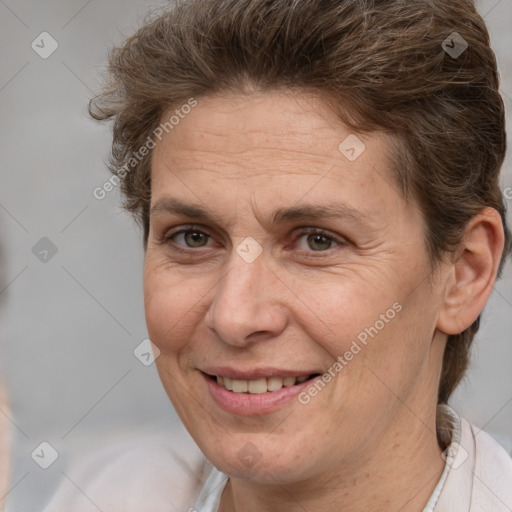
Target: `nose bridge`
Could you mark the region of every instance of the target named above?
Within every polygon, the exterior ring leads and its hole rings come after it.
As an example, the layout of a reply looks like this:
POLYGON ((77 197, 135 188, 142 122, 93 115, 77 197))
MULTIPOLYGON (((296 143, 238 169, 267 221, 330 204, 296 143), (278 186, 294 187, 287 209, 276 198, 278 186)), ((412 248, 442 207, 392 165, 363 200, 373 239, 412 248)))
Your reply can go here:
POLYGON ((206 323, 224 342, 234 345, 242 346, 248 343, 252 334, 257 333, 261 334, 266 333, 267 337, 277 336, 284 327, 285 320, 281 305, 276 302, 275 284, 271 284, 273 274, 266 264, 263 256, 259 256, 253 262, 246 261, 244 257, 233 251, 227 272, 218 284, 215 290, 213 299, 206 316, 206 323))

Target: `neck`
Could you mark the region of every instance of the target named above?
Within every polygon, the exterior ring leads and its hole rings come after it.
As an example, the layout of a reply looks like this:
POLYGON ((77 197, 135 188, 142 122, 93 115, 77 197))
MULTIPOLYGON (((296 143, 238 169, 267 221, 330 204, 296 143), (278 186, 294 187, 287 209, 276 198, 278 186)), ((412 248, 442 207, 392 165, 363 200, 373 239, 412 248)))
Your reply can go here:
POLYGON ((411 422, 412 412, 403 406, 403 414, 394 423, 380 442, 369 449, 370 455, 358 458, 358 462, 344 464, 336 468, 330 468, 322 474, 296 484, 280 484, 277 480, 275 485, 257 483, 245 480, 230 479, 223 493, 219 512, 274 512, 285 510, 292 512, 302 512, 306 510, 322 510, 326 512, 379 512, 383 510, 399 510, 403 512, 422 512, 442 474, 444 465, 435 430, 435 412, 427 419, 415 419, 411 422), (407 431, 402 425, 408 425, 407 431))

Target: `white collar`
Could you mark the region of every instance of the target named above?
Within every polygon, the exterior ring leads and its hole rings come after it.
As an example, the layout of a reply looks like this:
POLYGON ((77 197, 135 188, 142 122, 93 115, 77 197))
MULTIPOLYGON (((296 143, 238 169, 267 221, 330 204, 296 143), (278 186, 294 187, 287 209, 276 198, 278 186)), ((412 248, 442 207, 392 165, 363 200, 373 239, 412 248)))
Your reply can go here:
POLYGON ((463 449, 459 450, 461 439, 461 420, 455 411, 445 404, 437 406, 437 420, 436 418, 438 436, 447 447, 443 453, 445 464, 442 475, 423 511, 424 512, 434 512, 436 506, 444 488, 451 468, 456 461, 460 461, 460 457, 463 456, 463 449))

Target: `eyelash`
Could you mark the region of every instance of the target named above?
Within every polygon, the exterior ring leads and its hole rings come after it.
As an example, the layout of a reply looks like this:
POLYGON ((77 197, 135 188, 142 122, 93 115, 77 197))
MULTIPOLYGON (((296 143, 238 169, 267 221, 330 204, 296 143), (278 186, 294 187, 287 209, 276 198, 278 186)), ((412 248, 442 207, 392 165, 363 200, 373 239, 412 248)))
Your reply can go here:
MULTIPOLYGON (((212 237, 199 226, 189 225, 191 226, 186 226, 164 236, 160 242, 164 244, 170 242, 174 242, 171 249, 174 251, 190 254, 195 249, 191 247, 185 248, 177 244, 174 240, 174 238, 181 234, 192 232, 201 233, 211 239, 212 237)), ((311 227, 305 227, 300 230, 297 235, 293 237, 293 242, 294 244, 301 238, 308 235, 318 235, 323 236, 340 246, 344 246, 348 245, 348 241, 344 238, 334 235, 328 231, 319 228, 311 227)), ((311 250, 298 250, 303 253, 315 254, 315 258, 328 256, 324 253, 328 253, 337 246, 324 250, 317 251, 311 250)), ((204 247, 199 247, 197 249, 201 249, 204 247)))

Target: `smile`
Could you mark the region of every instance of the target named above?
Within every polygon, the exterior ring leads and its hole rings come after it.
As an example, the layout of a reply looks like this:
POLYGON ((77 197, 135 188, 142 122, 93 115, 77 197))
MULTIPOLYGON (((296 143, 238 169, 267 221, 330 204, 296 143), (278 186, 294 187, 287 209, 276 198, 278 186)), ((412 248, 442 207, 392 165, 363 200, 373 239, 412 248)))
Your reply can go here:
POLYGON ((318 374, 308 376, 290 377, 279 377, 275 376, 268 378, 262 378, 251 380, 230 379, 230 378, 219 376, 214 376, 218 385, 229 391, 236 393, 263 394, 269 392, 275 392, 280 390, 284 387, 290 387, 304 382, 318 375, 318 374))
POLYGON ((322 374, 314 373, 293 376, 292 371, 286 376, 275 370, 265 370, 245 372, 228 369, 220 369, 206 373, 201 372, 209 394, 218 407, 229 413, 239 415, 255 415, 268 414, 279 410, 288 405, 296 403, 297 396, 317 378, 322 374))

